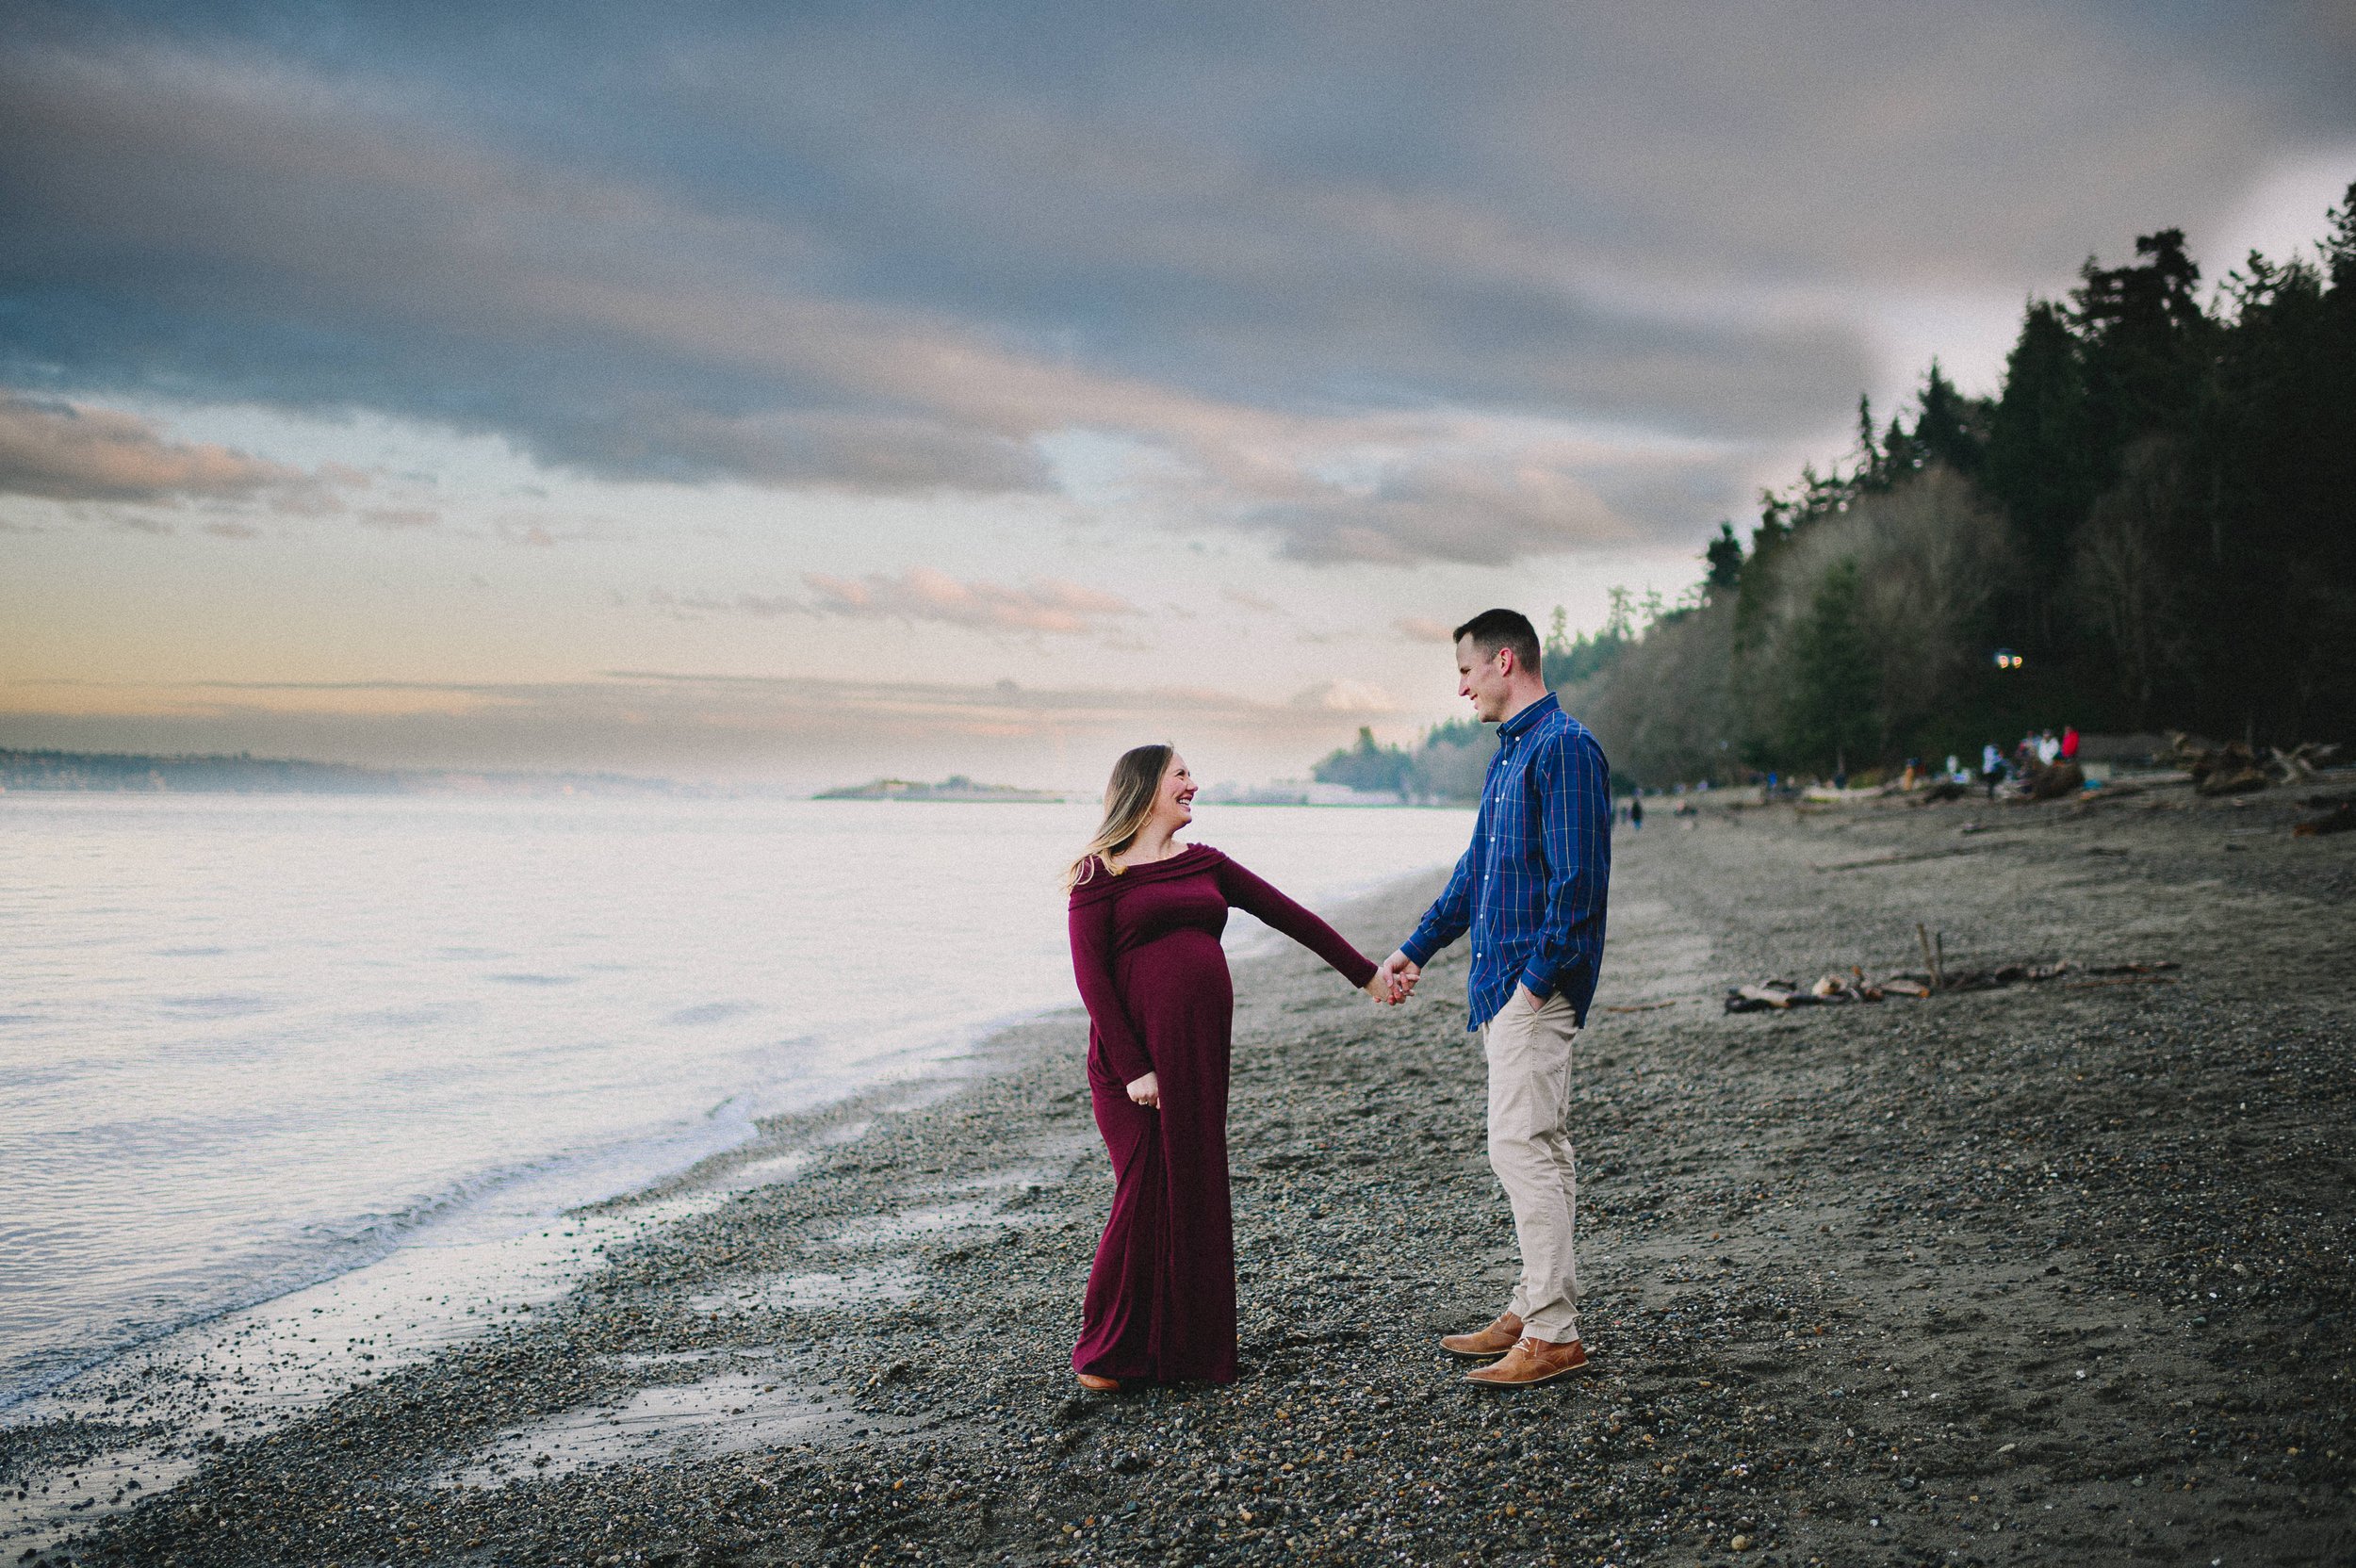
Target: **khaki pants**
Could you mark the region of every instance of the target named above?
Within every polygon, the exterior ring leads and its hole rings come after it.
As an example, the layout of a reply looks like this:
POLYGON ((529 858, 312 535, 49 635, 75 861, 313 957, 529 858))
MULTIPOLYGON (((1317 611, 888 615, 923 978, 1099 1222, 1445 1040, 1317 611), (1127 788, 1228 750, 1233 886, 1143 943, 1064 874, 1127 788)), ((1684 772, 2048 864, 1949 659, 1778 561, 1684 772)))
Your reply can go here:
POLYGON ((1482 1029, 1488 1074, 1488 1148, 1492 1168, 1504 1188, 1513 1216, 1523 1269, 1508 1310, 1523 1320, 1525 1334, 1562 1344, 1579 1337, 1575 1304, 1579 1293, 1574 1251, 1576 1184, 1573 1150, 1566 1126, 1572 1044, 1579 1031, 1572 1006, 1559 992, 1533 1009, 1517 986, 1502 1009, 1482 1029))

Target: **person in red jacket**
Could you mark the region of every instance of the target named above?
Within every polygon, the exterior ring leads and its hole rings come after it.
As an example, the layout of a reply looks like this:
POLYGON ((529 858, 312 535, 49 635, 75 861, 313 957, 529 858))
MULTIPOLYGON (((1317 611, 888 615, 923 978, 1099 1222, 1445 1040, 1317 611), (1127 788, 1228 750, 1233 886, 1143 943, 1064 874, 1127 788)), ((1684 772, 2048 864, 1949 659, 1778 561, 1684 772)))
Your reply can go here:
POLYGON ((2066 726, 2061 742, 2059 754, 2062 760, 2074 761, 2078 756, 2081 739, 2080 734, 2073 726, 2066 726))
POLYGON ((1126 1380, 1232 1382, 1235 1375, 1236 1299, 1226 1134, 1234 995, 1220 938, 1230 906, 1245 910, 1314 952, 1380 1003, 1401 999, 1370 960, 1315 915, 1214 848, 1176 843, 1174 835, 1189 824, 1196 787, 1184 760, 1166 743, 1135 748, 1119 759, 1105 792, 1103 825, 1069 871, 1071 943, 1077 984, 1092 1023, 1086 1067, 1094 1113, 1117 1176, 1115 1196, 1084 1296, 1082 1334, 1071 1360, 1082 1386, 1107 1393, 1126 1380))

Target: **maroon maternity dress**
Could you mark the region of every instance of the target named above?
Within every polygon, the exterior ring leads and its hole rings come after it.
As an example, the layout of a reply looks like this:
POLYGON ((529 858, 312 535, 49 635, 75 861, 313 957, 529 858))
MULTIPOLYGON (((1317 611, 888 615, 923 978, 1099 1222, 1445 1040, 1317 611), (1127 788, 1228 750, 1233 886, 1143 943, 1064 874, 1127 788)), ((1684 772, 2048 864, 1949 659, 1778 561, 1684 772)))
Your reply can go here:
POLYGON ((1088 1282, 1074 1370, 1129 1381, 1234 1380, 1236 1315, 1226 1131, 1233 1008, 1232 985, 1219 937, 1233 905, 1309 948, 1359 987, 1377 968, 1320 919, 1213 848, 1198 845, 1111 876, 1101 864, 1070 895, 1070 931, 1076 978, 1092 1023, 1087 1067, 1094 1111, 1117 1177, 1114 1202, 1088 1282), (1159 1078, 1159 1111, 1130 1102, 1125 1085, 1152 1071, 1159 1078))

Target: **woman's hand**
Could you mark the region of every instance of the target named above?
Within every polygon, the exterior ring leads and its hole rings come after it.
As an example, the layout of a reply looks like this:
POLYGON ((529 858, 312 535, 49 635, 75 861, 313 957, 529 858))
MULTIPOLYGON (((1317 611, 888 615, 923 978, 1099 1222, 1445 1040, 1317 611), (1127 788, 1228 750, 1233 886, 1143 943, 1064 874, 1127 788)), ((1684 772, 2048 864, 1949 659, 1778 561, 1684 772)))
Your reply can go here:
POLYGON ((1403 993, 1395 991, 1389 976, 1385 972, 1380 970, 1361 988, 1362 991, 1379 1004, 1389 1005, 1403 1000, 1403 993))
POLYGON ((1126 1086, 1127 1095, 1136 1103, 1146 1108, 1159 1109, 1159 1092, 1157 1075, 1150 1071, 1143 1076, 1129 1083, 1126 1086))

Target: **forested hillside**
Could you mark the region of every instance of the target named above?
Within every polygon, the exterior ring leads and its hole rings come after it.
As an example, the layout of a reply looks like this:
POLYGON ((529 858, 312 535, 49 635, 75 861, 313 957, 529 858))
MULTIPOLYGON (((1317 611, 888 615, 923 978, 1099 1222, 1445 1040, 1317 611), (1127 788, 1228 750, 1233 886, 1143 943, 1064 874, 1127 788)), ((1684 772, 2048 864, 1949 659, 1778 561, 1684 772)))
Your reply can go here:
MULTIPOLYGON (((1612 622, 1595 637, 1549 638, 1547 673, 1568 707, 1596 729, 1622 777, 1654 785, 1768 769, 1824 774, 1977 750, 2033 727, 2145 731, 2175 727, 2263 744, 2356 739, 2356 187, 2351 187, 2315 258, 2275 262, 2255 253, 2206 293, 2178 229, 2142 237, 2133 262, 2106 268, 2090 259, 2066 301, 2031 301, 1995 397, 1966 398, 1932 364, 1908 408, 1884 424, 1861 400, 1857 441, 1846 462, 1767 494, 1746 541, 1726 522, 1706 554, 1707 575, 1679 605, 1635 611, 1622 596, 1612 622)), ((1399 759, 1403 780, 1440 776, 1470 737, 1451 727, 1399 759)))

